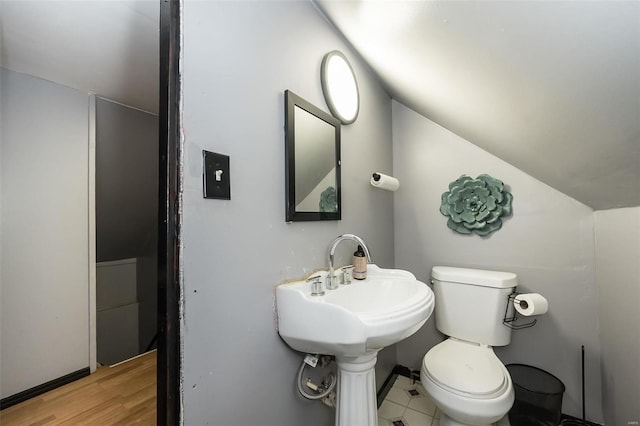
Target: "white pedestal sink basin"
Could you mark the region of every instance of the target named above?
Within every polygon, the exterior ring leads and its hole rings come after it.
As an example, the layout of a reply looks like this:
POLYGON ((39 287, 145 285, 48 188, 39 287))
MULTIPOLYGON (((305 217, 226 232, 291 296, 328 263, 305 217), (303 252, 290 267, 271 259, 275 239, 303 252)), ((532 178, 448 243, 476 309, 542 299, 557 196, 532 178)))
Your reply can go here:
MULTIPOLYGON (((335 355, 338 367, 338 403, 336 415, 336 426, 368 426, 377 425, 377 407, 374 369, 378 352, 383 348, 403 340, 416 332, 428 319, 434 308, 434 294, 427 285, 417 280, 414 275, 406 271, 380 268, 373 264, 368 264, 367 280, 353 280, 351 284, 341 285, 335 290, 326 290, 323 296, 312 295, 312 285, 305 281, 283 284, 277 287, 276 294, 279 333, 285 342, 294 349, 302 352, 335 355)), ((319 272, 321 279, 324 283, 327 272, 319 272)))

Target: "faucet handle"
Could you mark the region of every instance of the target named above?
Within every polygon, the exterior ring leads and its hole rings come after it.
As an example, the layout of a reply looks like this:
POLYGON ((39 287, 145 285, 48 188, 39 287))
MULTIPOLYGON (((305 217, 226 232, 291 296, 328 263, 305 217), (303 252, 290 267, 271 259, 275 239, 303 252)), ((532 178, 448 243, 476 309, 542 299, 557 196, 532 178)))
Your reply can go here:
POLYGON ((342 284, 346 285, 351 284, 352 280, 352 271, 354 267, 352 266, 346 266, 342 268, 341 277, 342 284))
POLYGON ((331 272, 330 270, 325 279, 326 287, 329 290, 334 290, 338 288, 338 279, 336 271, 331 272))
POLYGON ((311 295, 314 296, 322 296, 325 294, 322 283, 320 274, 307 279, 306 282, 311 284, 311 295))

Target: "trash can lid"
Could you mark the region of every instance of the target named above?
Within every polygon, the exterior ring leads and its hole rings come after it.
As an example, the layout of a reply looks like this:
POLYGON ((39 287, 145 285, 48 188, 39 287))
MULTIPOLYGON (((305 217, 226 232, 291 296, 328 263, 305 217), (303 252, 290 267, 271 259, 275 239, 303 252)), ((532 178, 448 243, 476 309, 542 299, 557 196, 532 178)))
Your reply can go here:
POLYGON ((506 367, 510 374, 513 384, 532 392, 542 394, 551 395, 562 394, 565 390, 565 385, 554 375, 536 367, 522 364, 508 364, 506 367))

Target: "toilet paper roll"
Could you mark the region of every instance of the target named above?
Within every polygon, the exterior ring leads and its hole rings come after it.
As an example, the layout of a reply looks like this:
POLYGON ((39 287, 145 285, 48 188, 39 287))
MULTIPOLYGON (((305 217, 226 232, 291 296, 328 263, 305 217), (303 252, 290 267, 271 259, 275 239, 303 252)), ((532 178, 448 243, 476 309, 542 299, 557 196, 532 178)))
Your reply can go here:
POLYGON ((548 310, 548 302, 545 297, 537 293, 528 293, 526 294, 519 294, 514 299, 514 307, 518 313, 524 316, 544 315, 548 310))
POLYGON ((371 185, 377 188, 383 189, 391 191, 396 191, 399 187, 399 182, 396 178, 381 173, 375 172, 372 176, 370 180, 371 185))

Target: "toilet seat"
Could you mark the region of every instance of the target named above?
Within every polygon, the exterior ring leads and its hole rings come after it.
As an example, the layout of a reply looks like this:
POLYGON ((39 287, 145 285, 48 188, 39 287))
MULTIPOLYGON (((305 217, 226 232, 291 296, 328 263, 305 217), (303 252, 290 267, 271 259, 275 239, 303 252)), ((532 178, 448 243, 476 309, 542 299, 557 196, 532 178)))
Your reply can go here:
POLYGON ((467 398, 478 399, 491 399, 503 394, 508 388, 509 383, 507 370, 497 357, 491 347, 450 338, 430 349, 423 359, 423 371, 431 381, 450 392, 467 398))

